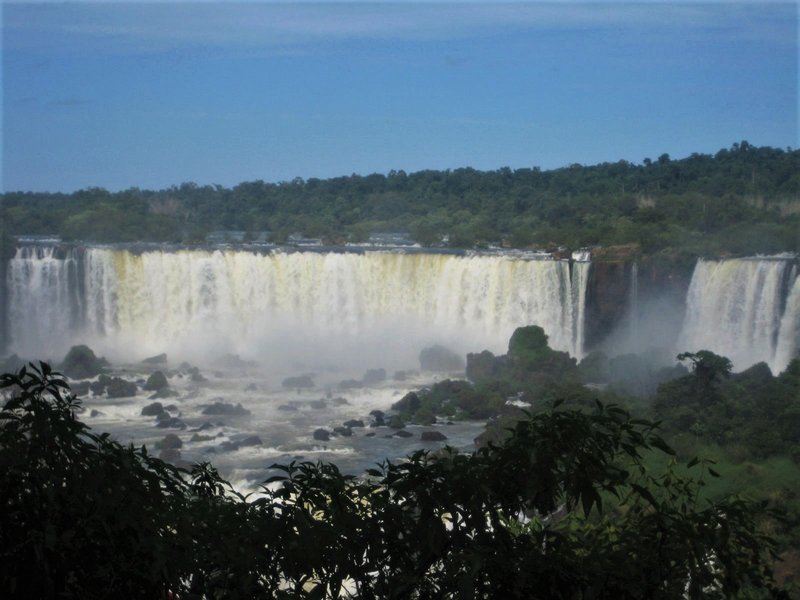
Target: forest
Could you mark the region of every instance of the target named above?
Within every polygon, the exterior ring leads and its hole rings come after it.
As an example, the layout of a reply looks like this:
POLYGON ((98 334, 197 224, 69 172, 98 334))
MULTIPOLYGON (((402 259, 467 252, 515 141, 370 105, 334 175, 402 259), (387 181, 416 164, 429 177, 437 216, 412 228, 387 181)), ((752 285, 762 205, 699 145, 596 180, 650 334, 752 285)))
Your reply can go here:
POLYGON ((162 190, 129 189, 113 193, 96 187, 70 193, 11 192, 0 196, 0 219, 8 235, 57 235, 67 241, 204 243, 213 231, 244 231, 245 240, 267 239, 273 243, 285 243, 295 236, 319 239, 328 244, 367 241, 373 232, 404 232, 422 246, 537 248, 576 248, 594 245, 639 244, 645 254, 676 252, 703 255, 771 253, 800 250, 800 150, 755 147, 744 140, 712 155, 696 153, 677 160, 666 154, 636 164, 625 161, 587 166, 576 164, 553 170, 503 168, 485 173, 467 167, 453 170, 344 176, 325 180, 312 178, 272 183, 261 181, 243 182, 231 188, 187 182, 162 190))

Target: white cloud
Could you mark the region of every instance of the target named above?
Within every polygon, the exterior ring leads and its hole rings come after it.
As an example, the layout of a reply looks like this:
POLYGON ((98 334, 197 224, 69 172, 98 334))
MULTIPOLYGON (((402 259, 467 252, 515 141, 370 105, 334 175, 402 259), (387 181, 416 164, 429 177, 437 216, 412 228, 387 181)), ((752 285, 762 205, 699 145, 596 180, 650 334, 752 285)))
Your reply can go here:
POLYGON ((4 29, 8 32, 64 33, 86 39, 102 39, 140 48, 194 46, 248 47, 289 49, 350 40, 388 40, 411 41, 460 39, 500 33, 504 31, 616 28, 621 29, 652 28, 679 28, 705 35, 721 35, 762 39, 774 43, 787 42, 786 16, 793 17, 796 32, 796 6, 788 4, 752 3, 748 4, 683 2, 679 3, 641 2, 635 4, 596 1, 587 3, 558 2, 536 3, 471 2, 451 3, 330 3, 234 3, 230 2, 186 3, 116 3, 18 4, 5 6, 4 29))

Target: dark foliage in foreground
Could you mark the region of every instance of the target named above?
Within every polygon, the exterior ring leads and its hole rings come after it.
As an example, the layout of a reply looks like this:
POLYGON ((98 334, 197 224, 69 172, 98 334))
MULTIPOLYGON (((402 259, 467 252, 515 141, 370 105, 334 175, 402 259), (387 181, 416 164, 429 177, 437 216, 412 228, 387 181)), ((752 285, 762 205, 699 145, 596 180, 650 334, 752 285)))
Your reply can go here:
MULTIPOLYGON (((1 378, 10 395, 0 415, 0 590, 2 597, 163 598, 172 592, 183 598, 324 598, 342 595, 361 598, 677 598, 786 597, 773 588, 768 566, 775 544, 756 530, 754 516, 762 508, 737 499, 701 504, 696 497, 701 480, 686 480, 669 471, 656 476, 645 471, 641 455, 652 448, 671 453, 648 421, 634 420, 622 409, 598 404, 593 413, 554 409, 519 422, 507 442, 468 455, 416 453, 400 464, 386 463, 363 480, 342 475, 334 465, 305 463, 276 466, 276 474, 257 496, 241 497, 206 463, 186 473, 148 455, 144 448, 125 447, 91 431, 75 417, 81 406, 62 379, 44 365, 1 378)), ((700 461, 696 466, 705 476, 713 471, 700 461)))

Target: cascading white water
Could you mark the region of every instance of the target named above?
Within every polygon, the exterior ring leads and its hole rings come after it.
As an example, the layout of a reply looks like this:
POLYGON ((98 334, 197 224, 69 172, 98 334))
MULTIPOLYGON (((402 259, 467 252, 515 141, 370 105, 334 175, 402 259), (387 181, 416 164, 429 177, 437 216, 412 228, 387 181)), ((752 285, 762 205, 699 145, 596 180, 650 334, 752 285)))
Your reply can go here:
POLYGON ((794 272, 793 284, 787 300, 780 326, 774 361, 774 369, 778 372, 784 369, 794 357, 800 355, 800 277, 794 272))
POLYGON ((699 260, 695 268, 688 292, 686 314, 678 343, 678 350, 685 351, 709 350, 732 359, 735 369, 740 370, 760 361, 767 362, 774 371, 778 371, 788 363, 788 358, 777 358, 776 343, 780 336, 784 285, 787 266, 791 263, 783 257, 761 258, 718 260, 699 260))
POLYGON ((423 343, 444 342, 463 352, 483 349, 504 352, 513 329, 525 324, 540 324, 550 336, 551 346, 581 357, 584 303, 588 262, 575 263, 571 280, 568 261, 526 259, 501 255, 468 255, 380 252, 352 253, 292 252, 257 253, 241 250, 190 250, 134 252, 108 248, 88 248, 83 253, 80 281, 73 252, 64 261, 54 258, 53 249, 20 249, 9 265, 7 283, 9 290, 11 348, 27 356, 51 356, 80 341, 87 341, 112 354, 134 358, 172 349, 180 356, 237 352, 251 356, 290 350, 293 345, 324 349, 328 356, 352 344, 370 345, 372 354, 390 354, 403 344, 415 354, 423 343))

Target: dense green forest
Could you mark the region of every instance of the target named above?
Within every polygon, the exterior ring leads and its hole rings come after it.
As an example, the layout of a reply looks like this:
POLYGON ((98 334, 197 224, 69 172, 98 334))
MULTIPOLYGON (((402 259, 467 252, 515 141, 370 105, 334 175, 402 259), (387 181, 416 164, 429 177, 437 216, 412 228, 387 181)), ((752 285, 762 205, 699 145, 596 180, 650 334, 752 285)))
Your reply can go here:
POLYGON ((202 243, 210 231, 245 230, 250 239, 268 231, 272 242, 283 243, 294 233, 335 243, 366 241, 371 232, 403 231, 424 246, 480 247, 493 244, 519 248, 545 248, 638 243, 646 254, 673 249, 698 254, 800 251, 800 150, 756 147, 744 141, 713 155, 696 154, 675 161, 665 154, 637 165, 626 161, 589 166, 575 165, 547 171, 534 167, 483 172, 468 168, 444 171, 403 172, 270 183, 255 181, 227 187, 186 183, 156 192, 134 188, 114 193, 92 187, 69 194, 16 192, 2 195, 0 218, 8 234, 57 234, 68 240, 92 242, 152 241, 202 243))

